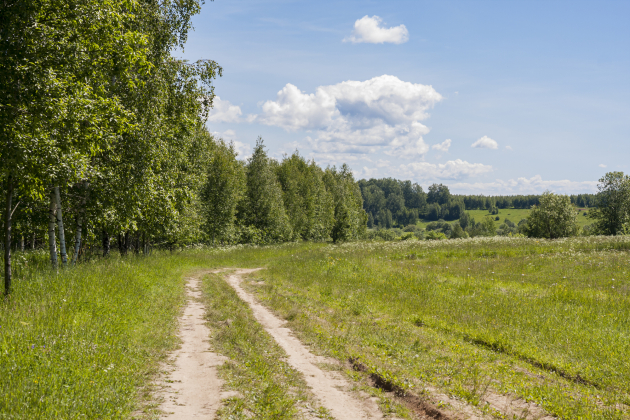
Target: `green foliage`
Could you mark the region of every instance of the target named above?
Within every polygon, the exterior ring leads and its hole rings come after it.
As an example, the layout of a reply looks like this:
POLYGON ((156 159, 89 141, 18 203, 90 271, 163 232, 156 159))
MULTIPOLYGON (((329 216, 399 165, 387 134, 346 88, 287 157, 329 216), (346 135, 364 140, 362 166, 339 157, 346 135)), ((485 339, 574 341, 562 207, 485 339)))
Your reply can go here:
POLYGON ((523 231, 527 236, 551 239, 578 235, 579 227, 577 223, 577 216, 568 196, 559 195, 546 191, 540 198, 540 205, 534 206, 527 220, 527 224, 523 231))
POLYGON ((446 235, 440 231, 436 230, 427 231, 425 235, 425 239, 428 240, 440 240, 447 239, 446 235))
POLYGON ((290 240, 292 236, 292 230, 289 219, 285 211, 282 189, 275 172, 275 163, 268 157, 264 147, 263 140, 259 138, 254 149, 252 156, 248 159, 246 167, 246 195, 239 205, 239 226, 248 227, 247 234, 253 230, 260 238, 260 243, 272 243, 290 240))
POLYGON ((227 144, 221 140, 218 140, 208 163, 207 178, 201 190, 200 197, 203 204, 201 210, 205 218, 203 229, 211 240, 213 244, 217 241, 231 243, 235 234, 236 209, 245 192, 245 169, 236 159, 236 154, 233 144, 227 144))
POLYGON ((588 217, 595 220, 591 230, 600 234, 609 235, 615 235, 629 232, 630 214, 630 177, 622 172, 609 172, 599 180, 598 187, 598 193, 595 200, 595 208, 590 210, 588 217))
POLYGON ((461 226, 458 222, 454 222, 452 225, 452 229, 450 237, 452 239, 464 238, 468 238, 469 236, 467 232, 463 230, 461 226))
POLYGON ((389 228, 396 224, 399 226, 416 223, 420 213, 424 210, 426 203, 426 195, 418 184, 412 184, 411 181, 401 181, 390 178, 378 179, 360 180, 359 185, 364 202, 363 206, 368 215, 371 215, 375 223, 382 227, 389 228))
POLYGON ((282 187, 284 205, 292 227, 294 238, 319 241, 329 239, 334 220, 333 196, 326 189, 323 179, 324 173, 314 161, 308 162, 296 151, 292 156, 286 157, 276 169, 279 181, 282 187))
POLYGON ((440 184, 433 184, 428 188, 427 199, 427 203, 436 203, 441 205, 446 204, 451 200, 451 195, 449 190, 447 186, 440 184))
POLYGON ((327 191, 333 196, 334 210, 334 222, 330 236, 334 242, 338 242, 352 240, 362 237, 365 231, 368 217, 363 208, 363 202, 360 188, 356 183, 349 167, 345 164, 338 170, 334 167, 326 169, 323 179, 327 191))

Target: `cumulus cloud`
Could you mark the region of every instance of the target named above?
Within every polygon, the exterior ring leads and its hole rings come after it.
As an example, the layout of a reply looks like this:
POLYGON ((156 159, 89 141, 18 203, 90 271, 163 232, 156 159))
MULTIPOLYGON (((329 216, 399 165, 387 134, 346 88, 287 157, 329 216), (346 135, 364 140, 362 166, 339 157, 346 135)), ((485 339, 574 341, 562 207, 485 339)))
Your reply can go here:
POLYGON ((420 181, 425 180, 456 180, 487 173, 493 170, 492 166, 479 163, 471 163, 459 159, 448 161, 443 164, 434 164, 426 162, 416 162, 400 165, 399 172, 404 177, 420 181))
POLYGON ((236 136, 236 132, 234 130, 228 129, 228 130, 221 132, 216 131, 212 132, 212 135, 217 138, 220 138, 227 141, 233 140, 237 138, 236 136))
POLYGON ((429 146, 424 143, 422 136, 428 133, 429 129, 419 121, 428 118, 428 110, 443 97, 430 86, 405 82, 394 76, 384 75, 365 81, 346 81, 338 84, 318 87, 314 93, 304 93, 292 84, 287 84, 277 95, 276 100, 269 100, 262 105, 262 113, 257 116, 257 121, 263 124, 281 127, 288 131, 305 130, 313 132, 307 139, 316 153, 343 153, 366 154, 380 152, 390 155, 410 158, 419 156, 428 152, 429 146))
POLYGON ((232 105, 229 101, 223 100, 218 96, 215 96, 213 100, 213 108, 209 114, 208 121, 217 123, 222 122, 239 122, 242 115, 242 112, 239 106, 235 105, 232 105))
POLYGON ((498 149, 498 143, 494 140, 490 138, 487 136, 483 136, 483 137, 479 139, 470 146, 473 148, 481 148, 494 149, 498 149))
POLYGON ((444 152, 448 152, 449 149, 451 145, 451 139, 448 139, 443 142, 438 144, 436 144, 431 146, 431 149, 438 150, 444 152))
POLYGON ((382 19, 378 16, 374 16, 370 17, 366 15, 355 22, 353 31, 351 35, 343 40, 344 42, 361 43, 370 43, 377 44, 388 43, 401 44, 407 42, 409 38, 409 34, 406 26, 402 24, 398 26, 389 28, 381 27, 382 19))
POLYGON ((543 180, 539 174, 531 178, 522 177, 505 181, 498 179, 493 182, 483 183, 462 183, 448 184, 451 191, 456 193, 475 194, 540 194, 547 190, 563 194, 586 193, 593 193, 597 191, 597 181, 581 181, 559 180, 543 180))
POLYGON ((505 149, 511 151, 514 149, 510 146, 505 146, 505 149))
POLYGON ((238 141, 233 141, 234 146, 237 153, 237 159, 241 160, 245 160, 249 158, 252 154, 252 146, 248 144, 238 141))
POLYGON ((597 165, 602 168, 606 168, 608 166, 604 164, 599 164, 601 165, 597 165))

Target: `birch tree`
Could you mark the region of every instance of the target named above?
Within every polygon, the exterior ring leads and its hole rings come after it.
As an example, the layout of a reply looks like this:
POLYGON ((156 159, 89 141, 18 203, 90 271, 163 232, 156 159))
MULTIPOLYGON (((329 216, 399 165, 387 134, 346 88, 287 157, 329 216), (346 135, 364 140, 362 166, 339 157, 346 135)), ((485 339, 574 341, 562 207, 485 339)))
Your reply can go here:
POLYGON ((268 243, 281 242, 292 239, 292 231, 290 223, 285 211, 282 190, 275 173, 273 161, 268 157, 264 147, 263 140, 258 137, 252 156, 248 159, 246 167, 246 194, 238 208, 241 233, 245 242, 255 242, 268 243))

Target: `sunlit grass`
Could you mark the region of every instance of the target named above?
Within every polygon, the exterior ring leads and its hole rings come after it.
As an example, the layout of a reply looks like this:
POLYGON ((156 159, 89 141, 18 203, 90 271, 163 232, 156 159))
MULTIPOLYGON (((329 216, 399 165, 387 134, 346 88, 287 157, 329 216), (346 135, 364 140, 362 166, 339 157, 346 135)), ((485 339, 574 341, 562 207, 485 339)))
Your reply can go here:
POLYGON ((630 240, 623 238, 585 238, 550 242, 525 239, 495 238, 436 242, 361 243, 325 247, 272 261, 266 279, 268 286, 261 289, 261 297, 279 312, 298 311, 291 324, 303 337, 322 351, 340 358, 359 357, 370 367, 404 386, 408 385, 436 387, 484 409, 484 392, 508 393, 539 404, 549 412, 564 418, 626 418, 630 413, 630 280, 630 240))
POLYGON ((170 258, 129 258, 125 260, 113 258, 54 273, 47 266, 45 256, 34 253, 16 257, 20 264, 11 299, 0 304, 0 419, 105 418, 126 418, 136 408, 143 388, 155 373, 159 359, 176 345, 175 321, 183 301, 182 269, 170 258))
MULTIPOLYGON (((439 241, 361 242, 341 245, 311 244, 190 250, 143 257, 113 258, 91 262, 54 274, 48 267, 45 254, 29 253, 17 257, 14 295, 0 307, 0 419, 95 418, 129 418, 141 405, 140 400, 166 352, 177 345, 176 320, 184 300, 184 273, 194 270, 224 267, 267 267, 255 276, 264 278, 266 285, 254 287, 260 299, 289 321, 288 326, 317 352, 345 360, 357 357, 367 368, 399 386, 421 395, 425 389, 446 393, 495 414, 484 401, 488 393, 506 394, 536 403, 552 414, 565 419, 618 419, 630 417, 630 239, 593 237, 556 241, 502 238, 439 241)), ((258 331, 246 309, 222 283, 206 283, 206 292, 233 303, 214 307, 215 314, 244 322, 248 327, 232 338, 238 331, 220 332, 232 347, 222 349, 242 367, 261 356, 259 367, 268 361, 260 351, 271 344, 239 349, 239 343, 258 331)), ((237 385, 257 370, 232 370, 237 385)), ((288 372, 270 369, 270 378, 282 378, 288 372)))
POLYGON ((224 280, 225 274, 211 274, 203 278, 203 298, 211 331, 211 344, 214 351, 229 358, 227 362, 219 368, 220 374, 226 381, 227 389, 237 391, 237 395, 226 400, 217 414, 218 419, 246 418, 252 416, 257 419, 287 419, 302 418, 302 413, 310 412, 312 417, 328 419, 329 415, 312 397, 301 374, 289 365, 286 354, 274 340, 255 319, 252 311, 246 303, 240 300, 233 289, 224 280))

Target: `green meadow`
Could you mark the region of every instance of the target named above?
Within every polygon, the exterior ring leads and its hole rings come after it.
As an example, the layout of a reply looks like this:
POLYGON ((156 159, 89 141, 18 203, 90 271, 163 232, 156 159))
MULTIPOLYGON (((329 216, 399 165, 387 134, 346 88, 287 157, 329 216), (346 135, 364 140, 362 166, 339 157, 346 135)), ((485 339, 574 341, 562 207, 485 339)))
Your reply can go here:
MULTIPOLYGON (((565 419, 630 419, 630 238, 588 237, 553 241, 496 237, 441 241, 357 242, 344 244, 306 243, 261 247, 242 246, 220 249, 198 249, 147 256, 98 260, 56 273, 48 269, 45 255, 36 252, 17 255, 15 293, 0 305, 0 419, 99 418, 157 417, 150 385, 169 350, 177 347, 176 322, 184 302, 184 277, 197 270, 224 267, 263 267, 243 285, 287 321, 287 326, 316 353, 332 357, 349 367, 349 360, 364 366, 364 373, 347 368, 345 374, 361 388, 367 375, 376 375, 391 386, 430 400, 432 395, 449 395, 497 418, 507 418, 504 412, 488 403, 489 395, 506 395, 542 407, 547 413, 565 419)), ((259 418, 293 418, 309 399, 299 374, 287 367, 281 350, 257 325, 250 312, 219 276, 205 276, 204 287, 212 347, 230 360, 220 372, 229 387, 242 395, 226 402, 221 418, 239 418, 246 413, 258 413, 259 418), (234 328, 225 328, 226 319, 232 320, 234 328)), ((386 394, 375 391, 385 412, 405 418, 415 418, 386 394)), ((438 406, 449 409, 449 402, 434 401, 438 406)))
MULTIPOLYGON (((495 224, 497 228, 504 223, 506 218, 517 224, 523 219, 527 218, 531 210, 529 209, 517 209, 512 208, 508 209, 499 209, 499 213, 495 215, 490 214, 487 210, 467 210, 468 213, 478 222, 482 221, 486 216, 491 217, 494 219, 498 216, 501 220, 495 220, 495 224)), ((584 210, 578 213, 577 221, 579 226, 582 227, 592 224, 594 222, 583 214, 588 212, 588 208, 584 208, 584 210)), ((426 228, 426 225, 431 222, 428 220, 420 220, 417 225, 422 228, 426 228)), ((578 209, 576 206, 576 213, 578 209)))

